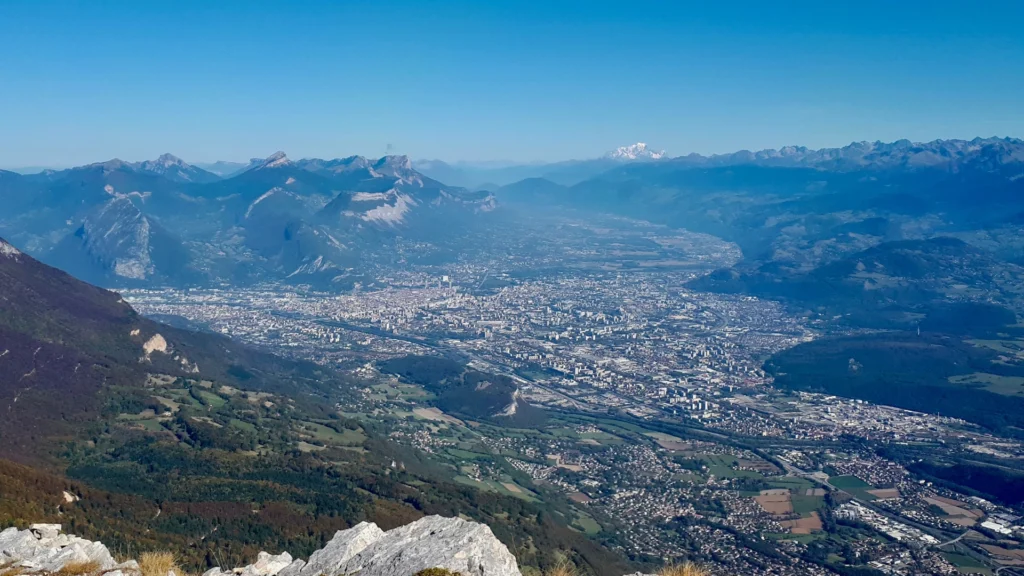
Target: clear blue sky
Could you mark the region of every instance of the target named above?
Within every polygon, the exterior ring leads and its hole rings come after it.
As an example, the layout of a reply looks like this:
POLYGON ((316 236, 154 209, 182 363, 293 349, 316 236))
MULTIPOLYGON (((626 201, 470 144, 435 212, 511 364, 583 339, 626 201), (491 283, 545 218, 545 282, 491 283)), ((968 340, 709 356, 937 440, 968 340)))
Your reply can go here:
POLYGON ((115 157, 136 161, 169 151, 192 161, 239 160, 284 149, 291 157, 383 154, 388 146, 417 158, 544 160, 591 157, 639 139, 677 155, 802 144, 814 147, 843 145, 851 141, 1024 135, 1024 1, 1000 1, 727 2, 482 1, 218 2, 0 0, 0 166, 71 165, 115 157))

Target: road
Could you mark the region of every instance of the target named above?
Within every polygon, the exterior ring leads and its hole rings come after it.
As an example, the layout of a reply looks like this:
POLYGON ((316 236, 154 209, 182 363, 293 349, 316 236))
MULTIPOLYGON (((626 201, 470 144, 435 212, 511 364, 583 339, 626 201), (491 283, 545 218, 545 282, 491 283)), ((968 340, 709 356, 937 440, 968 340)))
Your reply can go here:
POLYGON ((959 541, 965 536, 966 536, 969 531, 965 531, 965 532, 961 534, 955 538, 951 540, 938 544, 937 547, 940 547, 948 545, 953 544, 959 541))

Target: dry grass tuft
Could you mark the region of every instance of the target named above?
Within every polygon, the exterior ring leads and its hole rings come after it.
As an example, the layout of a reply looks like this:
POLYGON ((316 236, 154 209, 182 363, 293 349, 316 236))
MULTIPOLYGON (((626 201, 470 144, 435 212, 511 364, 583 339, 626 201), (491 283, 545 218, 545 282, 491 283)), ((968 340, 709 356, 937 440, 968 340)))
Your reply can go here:
POLYGON ((99 563, 95 561, 87 561, 83 562, 69 562, 54 574, 54 576, 92 576, 97 574, 101 571, 101 567, 99 563))
POLYGON ((704 567, 691 562, 683 562, 685 563, 664 567, 658 574, 658 576, 709 576, 710 572, 704 567))
POLYGON ((178 567, 176 558, 171 552, 148 552, 142 554, 138 561, 140 570, 142 576, 167 576, 168 572, 173 570, 176 575, 183 576, 182 570, 178 567))
POLYGON ((545 572, 545 576, 577 576, 577 573, 573 565, 567 561, 563 561, 558 563, 555 567, 545 572))
POLYGON ((446 568, 436 567, 421 570, 413 576, 462 576, 461 573, 452 571, 446 568))

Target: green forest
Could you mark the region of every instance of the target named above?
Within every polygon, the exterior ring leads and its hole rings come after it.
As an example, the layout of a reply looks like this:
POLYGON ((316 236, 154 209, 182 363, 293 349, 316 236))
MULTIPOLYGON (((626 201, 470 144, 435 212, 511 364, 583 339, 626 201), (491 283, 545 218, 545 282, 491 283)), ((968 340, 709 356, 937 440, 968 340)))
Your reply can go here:
POLYGON ((882 333, 815 340, 778 353, 766 362, 765 367, 775 378, 776 385, 789 389, 815 391, 923 412, 960 418, 992 430, 1018 436, 1024 435, 1024 394, 994 392, 991 387, 972 385, 965 375, 981 374, 1010 378, 1024 377, 1024 366, 989 347, 954 336, 935 333, 882 333))

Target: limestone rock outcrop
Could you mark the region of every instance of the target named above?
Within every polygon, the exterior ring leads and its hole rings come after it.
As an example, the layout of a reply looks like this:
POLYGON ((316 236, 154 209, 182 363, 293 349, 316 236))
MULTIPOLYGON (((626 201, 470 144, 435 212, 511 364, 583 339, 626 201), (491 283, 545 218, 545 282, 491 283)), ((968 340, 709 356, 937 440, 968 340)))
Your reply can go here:
POLYGON ((102 543, 89 541, 75 536, 62 534, 60 524, 32 524, 28 530, 9 528, 0 532, 0 566, 20 569, 25 572, 55 572, 70 564, 95 563, 102 571, 113 571, 119 567, 108 550, 102 543))
POLYGON ((515 558, 486 525, 455 518, 429 516, 407 525, 385 532, 374 524, 364 522, 346 530, 338 531, 324 548, 313 553, 307 561, 299 560, 291 561, 291 556, 285 553, 275 557, 263 552, 256 564, 228 571, 210 570, 203 576, 326 576, 352 574, 363 576, 409 576, 427 568, 445 568, 465 576, 521 576, 515 558))
MULTIPOLYGON (((385 532, 372 523, 364 522, 346 530, 338 531, 324 548, 313 553, 308 560, 295 560, 287 551, 276 555, 261 551, 255 563, 231 570, 211 569, 202 576, 337 576, 357 574, 361 576, 409 576, 427 568, 443 568, 465 576, 521 576, 515 558, 486 525, 457 518, 429 516, 407 525, 385 532)), ((14 569, 27 574, 53 574, 70 565, 91 565, 90 571, 105 576, 140 576, 139 564, 133 560, 118 565, 104 544, 62 533, 60 524, 34 524, 27 530, 9 528, 0 532, 0 569, 14 569)))

